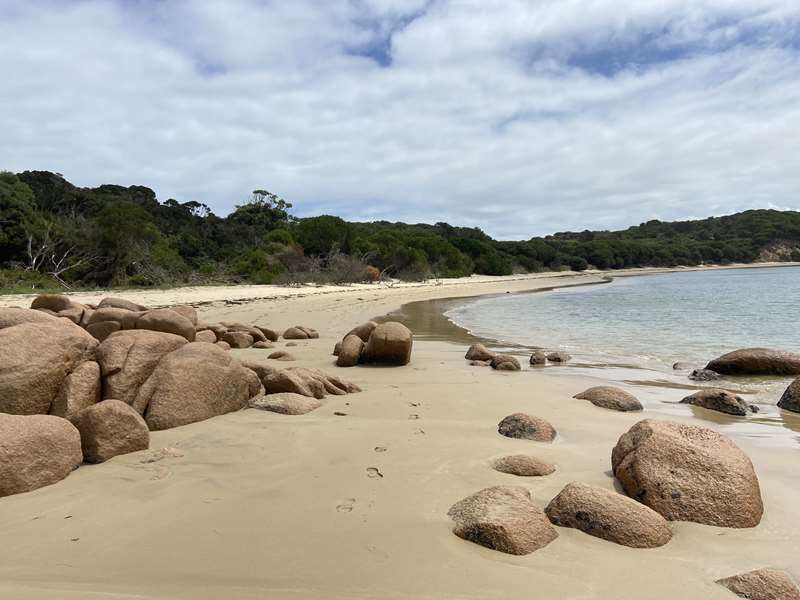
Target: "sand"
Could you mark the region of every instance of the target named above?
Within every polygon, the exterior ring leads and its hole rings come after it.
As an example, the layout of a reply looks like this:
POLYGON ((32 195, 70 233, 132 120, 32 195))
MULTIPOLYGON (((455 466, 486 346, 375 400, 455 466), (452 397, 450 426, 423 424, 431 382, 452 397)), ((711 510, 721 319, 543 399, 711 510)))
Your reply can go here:
MULTIPOLYGON (((227 305, 224 298, 240 300, 243 290, 219 290, 214 300, 181 290, 124 295, 153 305, 167 293, 170 302, 214 302, 201 308, 203 320, 235 319, 281 328, 300 323, 319 329, 321 339, 297 342, 294 365, 319 367, 360 384, 364 393, 328 398, 322 408, 301 417, 247 410, 152 435, 150 451, 118 457, 102 465, 83 466, 59 484, 0 500, 0 598, 19 599, 422 599, 562 598, 579 600, 733 599, 713 580, 760 567, 787 568, 797 579, 800 529, 797 525, 799 456, 796 449, 760 447, 743 438, 735 440, 754 460, 765 502, 765 517, 757 529, 735 530, 674 522, 670 544, 654 550, 629 549, 568 529, 559 529, 559 539, 529 556, 509 556, 468 543, 452 534, 447 510, 455 501, 492 484, 518 484, 528 486, 542 507, 568 482, 581 481, 613 489, 609 454, 619 435, 644 416, 606 411, 570 397, 597 382, 592 378, 548 374, 547 370, 502 373, 466 364, 463 345, 432 339, 417 339, 411 364, 401 368, 335 368, 330 353, 335 341, 352 326, 412 301, 601 282, 601 275, 466 280, 446 285, 301 289, 286 297, 227 305), (502 438, 495 430, 503 416, 522 410, 548 419, 560 432, 556 442, 548 444, 502 438), (540 478, 519 478, 492 470, 493 458, 526 451, 558 466, 555 474, 540 478), (161 448, 173 449, 157 460, 161 448)), ((236 355, 264 360, 268 351, 234 350, 236 355)), ((279 296, 275 288, 259 288, 251 296, 279 296)), ((703 424, 688 412, 674 420, 703 424)))

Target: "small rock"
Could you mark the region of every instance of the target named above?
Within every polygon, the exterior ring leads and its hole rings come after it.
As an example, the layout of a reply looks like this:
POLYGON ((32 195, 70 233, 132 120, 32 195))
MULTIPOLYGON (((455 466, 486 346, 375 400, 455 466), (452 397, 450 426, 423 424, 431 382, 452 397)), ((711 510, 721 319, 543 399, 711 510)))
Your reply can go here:
POLYGON ((293 355, 285 351, 280 350, 270 353, 267 358, 270 359, 284 361, 294 361, 297 359, 293 355))
POLYGON ((722 379, 722 375, 713 371, 706 369, 695 369, 688 375, 689 379, 697 381, 710 381, 715 380, 722 379))
POLYGON ((278 393, 261 397, 256 401, 251 403, 251 407, 259 409, 287 415, 301 415, 310 412, 318 408, 323 405, 319 400, 295 393, 278 393))
POLYGON ((534 476, 546 476, 556 471, 553 465, 533 456, 520 454, 507 456, 495 460, 492 465, 494 469, 500 472, 518 476, 523 476, 527 477, 534 476))
POLYGON ((552 352, 547 354, 546 357, 548 361, 556 363, 565 363, 571 360, 571 356, 567 352, 552 352))
POLYGON ((209 330, 202 330, 196 332, 195 341, 199 342, 210 343, 217 343, 217 336, 213 331, 209 330))
POLYGON ((743 416, 747 415, 749 410, 748 405, 742 398, 724 389, 712 388, 699 391, 682 399, 681 403, 702 407, 711 410, 737 416, 743 416))
POLYGON ((505 354, 495 354, 491 360, 490 365, 494 370, 511 371, 521 371, 521 366, 518 360, 513 356, 505 354))
POLYGON ((358 363, 365 348, 365 344, 359 336, 353 334, 349 334, 342 340, 336 364, 340 367, 350 367, 354 366, 358 363))
POLYGON ((498 432, 502 435, 512 438, 546 442, 552 442, 556 435, 556 431, 554 427, 544 419, 523 413, 515 413, 504 418, 498 425, 498 432))
POLYGON ((496 353, 489 351, 482 343, 476 343, 469 347, 465 355, 465 360, 478 361, 491 361, 494 357, 496 353))
POLYGON ((546 364, 547 358, 545 352, 541 351, 542 350, 537 350, 532 353, 529 361, 531 365, 542 365, 546 364))
POLYGON ((637 398, 622 389, 610 386, 597 386, 588 389, 574 396, 573 398, 587 400, 596 406, 603 408, 622 412, 639 411, 643 410, 643 407, 637 398))
POLYGON ((250 333, 242 331, 227 331, 220 337, 220 341, 226 342, 232 348, 248 348, 252 346, 254 342, 254 338, 250 333))

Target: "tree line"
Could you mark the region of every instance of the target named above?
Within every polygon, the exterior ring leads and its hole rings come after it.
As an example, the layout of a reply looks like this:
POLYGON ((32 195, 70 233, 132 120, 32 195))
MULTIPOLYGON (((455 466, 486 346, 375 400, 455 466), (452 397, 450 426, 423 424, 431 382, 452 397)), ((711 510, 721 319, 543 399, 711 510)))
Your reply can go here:
POLYGON ((256 190, 226 217, 216 216, 208 206, 199 202, 159 201, 152 189, 141 186, 104 185, 94 188, 77 188, 56 172, 28 171, 17 174, 0 171, 0 286, 4 290, 57 287, 160 286, 211 283, 342 283, 386 278, 413 279, 466 276, 474 273, 492 275, 551 270, 619 269, 632 267, 719 264, 765 260, 800 260, 800 212, 755 209, 728 216, 681 222, 650 221, 621 231, 564 232, 522 241, 496 241, 479 229, 452 226, 446 223, 412 224, 386 222, 348 222, 331 214, 301 219, 291 215, 292 204, 266 190, 256 190))

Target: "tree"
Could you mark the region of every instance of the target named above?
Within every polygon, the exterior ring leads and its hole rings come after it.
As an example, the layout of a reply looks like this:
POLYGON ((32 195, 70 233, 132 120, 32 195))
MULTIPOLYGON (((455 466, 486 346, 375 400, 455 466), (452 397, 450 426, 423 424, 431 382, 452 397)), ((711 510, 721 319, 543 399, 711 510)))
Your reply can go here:
POLYGON ((41 231, 44 225, 41 218, 35 211, 35 200, 32 190, 15 175, 8 172, 0 172, 0 262, 7 263, 15 261, 25 261, 29 238, 41 231))

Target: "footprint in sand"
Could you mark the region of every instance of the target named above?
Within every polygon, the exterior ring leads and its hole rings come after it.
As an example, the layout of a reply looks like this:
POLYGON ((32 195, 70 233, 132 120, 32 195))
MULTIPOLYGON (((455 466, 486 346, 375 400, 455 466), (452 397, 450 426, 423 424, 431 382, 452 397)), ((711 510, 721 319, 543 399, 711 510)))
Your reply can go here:
POLYGON ((356 499, 354 498, 344 498, 336 507, 337 512, 352 512, 356 499))
POLYGON ((366 469, 368 477, 373 478, 383 478, 384 476, 380 471, 378 468, 372 467, 370 467, 366 469))
POLYGON ((410 420, 417 420, 420 418, 419 414, 410 414, 408 418, 410 420))

